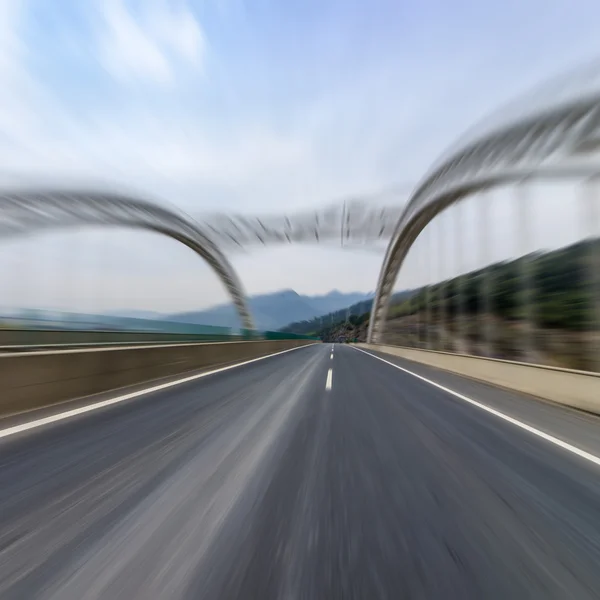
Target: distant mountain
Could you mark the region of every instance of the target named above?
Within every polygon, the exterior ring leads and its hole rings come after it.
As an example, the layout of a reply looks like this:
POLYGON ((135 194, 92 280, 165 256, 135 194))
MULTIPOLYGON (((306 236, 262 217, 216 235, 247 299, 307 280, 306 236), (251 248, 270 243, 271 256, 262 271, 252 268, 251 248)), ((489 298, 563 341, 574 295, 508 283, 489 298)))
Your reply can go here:
MULTIPOLYGON (((345 308, 357 302, 370 297, 371 295, 357 292, 345 294, 336 290, 322 296, 303 296, 292 290, 284 290, 274 293, 254 296, 249 298, 249 306, 258 329, 267 330, 277 330, 292 322, 309 320, 327 313, 345 308)), ((240 324, 236 311, 232 305, 220 305, 201 311, 187 312, 168 315, 166 319, 181 322, 238 328, 240 324)))
POLYGON ((348 308, 353 305, 373 298, 373 294, 368 294, 357 292, 343 293, 337 290, 334 290, 323 296, 303 296, 310 304, 319 310, 318 316, 327 314, 348 308))
POLYGON ((124 309, 120 310, 116 310, 108 311, 104 314, 107 316, 111 316, 128 318, 145 319, 162 319, 165 315, 161 313, 155 311, 139 310, 133 310, 124 309))
MULTIPOLYGON (((347 305, 340 309, 333 310, 329 313, 320 315, 316 318, 299 320, 288 324, 280 329, 280 331, 301 334, 306 334, 330 330, 334 324, 339 324, 344 322, 350 317, 360 317, 369 313, 371 310, 374 298, 374 294, 367 294, 365 299, 359 301, 351 305, 347 305)), ((393 304, 401 302, 415 292, 412 290, 406 290, 397 292, 392 295, 391 302, 393 304)))

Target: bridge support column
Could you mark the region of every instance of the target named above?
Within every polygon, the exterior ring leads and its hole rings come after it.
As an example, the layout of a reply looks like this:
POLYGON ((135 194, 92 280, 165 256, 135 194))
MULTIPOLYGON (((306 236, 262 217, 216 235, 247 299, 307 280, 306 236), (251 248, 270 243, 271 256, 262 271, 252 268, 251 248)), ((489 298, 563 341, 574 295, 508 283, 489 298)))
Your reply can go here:
POLYGON ((464 270, 462 246, 464 231, 463 224, 463 204, 460 200, 456 205, 453 206, 454 211, 455 231, 454 230, 455 255, 457 274, 455 280, 453 299, 453 309, 455 325, 455 334, 457 345, 453 350, 456 350, 459 354, 463 354, 463 346, 467 348, 468 342, 468 320, 463 303, 464 297, 464 285, 465 281, 464 270))
POLYGON ((484 355, 491 357, 495 357, 495 341, 493 289, 493 280, 494 276, 491 266, 492 261, 490 251, 490 231, 489 217, 490 209, 489 202, 492 202, 492 198, 482 197, 479 201, 480 212, 479 217, 479 230, 481 259, 483 267, 483 271, 481 279, 481 284, 478 288, 479 297, 478 308, 481 325, 481 334, 483 338, 484 355))
POLYGON ((517 229, 519 254, 521 258, 520 287, 520 299, 523 331, 522 332, 521 349, 525 363, 533 360, 536 348, 535 337, 535 315, 534 308, 535 292, 533 284, 535 279, 529 242, 533 233, 531 229, 532 222, 530 210, 530 198, 528 181, 524 179, 517 184, 515 197, 517 212, 517 229))
POLYGON ((438 350, 446 350, 446 339, 445 332, 447 323, 446 314, 446 299, 447 287, 444 280, 445 276, 445 247, 444 224, 440 214, 438 221, 439 232, 438 239, 438 253, 439 261, 438 266, 440 278, 438 288, 438 305, 439 311, 438 318, 439 339, 438 350))
MULTIPOLYGON (((427 349, 432 349, 431 330, 432 325, 431 310, 431 293, 432 271, 431 264, 433 249, 432 236, 430 235, 426 239, 428 243, 427 246, 427 251, 425 255, 426 269, 427 284, 425 288, 425 294, 424 298, 425 306, 425 344, 427 349)), ((427 234, 432 233, 426 229, 427 234)))
POLYGON ((600 173, 584 182, 582 198, 583 236, 588 243, 587 255, 585 259, 583 276, 587 282, 585 286, 589 299, 587 310, 588 314, 585 320, 584 330, 589 338, 589 369, 600 373, 600 218, 599 195, 600 173))

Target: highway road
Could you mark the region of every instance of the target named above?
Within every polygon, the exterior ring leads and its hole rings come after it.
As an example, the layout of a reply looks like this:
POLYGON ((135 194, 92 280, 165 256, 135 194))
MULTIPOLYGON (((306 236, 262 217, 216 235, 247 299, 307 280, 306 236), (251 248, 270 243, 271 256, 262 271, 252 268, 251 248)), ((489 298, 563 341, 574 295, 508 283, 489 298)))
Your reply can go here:
POLYGON ((444 599, 600 599, 600 458, 600 419, 383 355, 375 356, 347 346, 323 344, 305 347, 161 389, 45 425, 11 430, 0 422, 0 593, 1 600, 308 599, 444 599))

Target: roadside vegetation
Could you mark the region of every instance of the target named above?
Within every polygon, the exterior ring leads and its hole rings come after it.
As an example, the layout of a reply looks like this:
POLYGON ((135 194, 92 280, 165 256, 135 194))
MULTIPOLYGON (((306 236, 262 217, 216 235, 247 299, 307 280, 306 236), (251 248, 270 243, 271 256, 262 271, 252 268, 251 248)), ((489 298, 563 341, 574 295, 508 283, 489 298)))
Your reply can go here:
MULTIPOLYGON (((598 287, 600 256, 600 241, 582 242, 550 252, 540 252, 514 260, 503 262, 427 287, 395 294, 389 312, 385 342, 393 344, 425 347, 519 360, 532 360, 571 368, 588 369, 593 356, 590 350, 600 342, 598 328, 600 293, 598 287), (528 350, 523 341, 527 334, 530 341, 528 350), (528 327, 528 315, 534 324, 534 328, 528 327)), ((371 306, 369 301, 348 311, 340 311, 319 319, 292 324, 282 331, 315 335, 326 341, 365 341, 371 306)))

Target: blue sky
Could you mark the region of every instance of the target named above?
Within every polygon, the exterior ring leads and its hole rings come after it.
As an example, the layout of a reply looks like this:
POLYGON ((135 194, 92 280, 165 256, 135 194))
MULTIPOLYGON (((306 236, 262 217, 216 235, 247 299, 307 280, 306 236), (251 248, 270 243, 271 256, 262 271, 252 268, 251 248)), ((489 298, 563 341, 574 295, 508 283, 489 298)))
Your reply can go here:
MULTIPOLYGON (((350 194, 380 190, 399 183, 416 182, 446 146, 474 122, 542 79, 598 55, 600 6, 596 0, 512 0, 494 3, 472 0, 364 0, 3 0, 0 6, 0 151, 3 182, 32 178, 101 183, 124 188, 198 213, 216 210, 275 212, 325 204, 350 194)), ((162 310, 188 309, 225 300, 225 294, 215 277, 186 250, 141 234, 95 232, 52 235, 36 241, 46 263, 27 264, 31 240, 7 245, 0 266, 7 274, 26 271, 32 283, 13 290, 15 304, 25 302, 24 291, 50 306, 99 308, 124 306, 162 310), (61 261, 77 247, 79 264, 68 268, 80 275, 66 275, 67 267, 61 261), (81 277, 93 283, 65 286, 52 282, 81 277), (96 288, 120 290, 94 298, 96 288)), ((233 258, 250 293, 290 287, 306 293, 375 288, 379 257, 317 248, 291 248, 233 258)))

